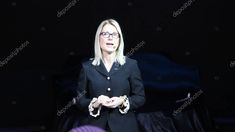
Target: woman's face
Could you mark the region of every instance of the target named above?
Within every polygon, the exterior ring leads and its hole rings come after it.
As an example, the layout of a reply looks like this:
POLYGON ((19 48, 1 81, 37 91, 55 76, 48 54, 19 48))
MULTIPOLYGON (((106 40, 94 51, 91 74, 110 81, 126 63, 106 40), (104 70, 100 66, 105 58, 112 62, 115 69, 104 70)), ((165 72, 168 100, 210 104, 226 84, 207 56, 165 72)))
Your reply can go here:
POLYGON ((115 27, 114 26, 110 24, 106 24, 103 28, 100 35, 99 40, 100 45, 102 52, 112 53, 116 51, 118 46, 119 46, 119 34, 115 27))

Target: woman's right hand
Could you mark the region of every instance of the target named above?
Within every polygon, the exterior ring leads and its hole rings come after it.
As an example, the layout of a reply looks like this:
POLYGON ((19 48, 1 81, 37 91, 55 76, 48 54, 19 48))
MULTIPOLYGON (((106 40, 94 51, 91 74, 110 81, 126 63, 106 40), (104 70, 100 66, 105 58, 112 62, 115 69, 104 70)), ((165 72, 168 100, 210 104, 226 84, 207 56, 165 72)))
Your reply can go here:
POLYGON ((100 95, 97 100, 93 105, 94 108, 97 108, 101 105, 109 103, 111 100, 108 96, 102 95, 100 95))

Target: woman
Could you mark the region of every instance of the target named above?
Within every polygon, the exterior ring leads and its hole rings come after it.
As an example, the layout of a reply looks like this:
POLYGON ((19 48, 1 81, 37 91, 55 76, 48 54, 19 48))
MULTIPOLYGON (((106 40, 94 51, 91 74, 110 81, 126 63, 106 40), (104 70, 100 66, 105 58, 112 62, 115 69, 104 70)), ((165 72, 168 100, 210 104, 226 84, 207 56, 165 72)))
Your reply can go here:
POLYGON ((87 119, 88 123, 86 124, 97 126, 111 132, 139 132, 134 110, 143 105, 145 101, 145 96, 144 89, 139 68, 138 69, 137 61, 124 56, 123 54, 124 48, 124 43, 122 33, 119 25, 116 21, 112 19, 108 19, 103 21, 99 26, 96 33, 95 39, 94 50, 95 54, 94 58, 82 63, 82 67, 79 78, 78 89, 80 93, 86 93, 78 98, 76 102, 77 106, 82 109, 89 112, 87 119))

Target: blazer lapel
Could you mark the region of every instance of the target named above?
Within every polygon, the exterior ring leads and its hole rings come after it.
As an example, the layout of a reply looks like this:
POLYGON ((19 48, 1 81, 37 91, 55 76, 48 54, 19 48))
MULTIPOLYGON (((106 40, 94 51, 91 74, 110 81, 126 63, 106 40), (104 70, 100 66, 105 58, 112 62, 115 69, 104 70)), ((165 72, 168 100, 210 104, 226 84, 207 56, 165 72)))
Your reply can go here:
POLYGON ((118 62, 114 62, 111 69, 109 73, 110 76, 119 71, 121 67, 121 66, 118 62))
POLYGON ((106 76, 110 76, 114 74, 115 73, 120 70, 121 66, 118 62, 114 62, 109 72, 107 71, 102 61, 101 61, 99 66, 95 66, 95 69, 102 74, 106 76))
POLYGON ((106 76, 108 76, 108 73, 102 61, 100 61, 100 65, 99 66, 95 66, 95 69, 102 74, 106 76))

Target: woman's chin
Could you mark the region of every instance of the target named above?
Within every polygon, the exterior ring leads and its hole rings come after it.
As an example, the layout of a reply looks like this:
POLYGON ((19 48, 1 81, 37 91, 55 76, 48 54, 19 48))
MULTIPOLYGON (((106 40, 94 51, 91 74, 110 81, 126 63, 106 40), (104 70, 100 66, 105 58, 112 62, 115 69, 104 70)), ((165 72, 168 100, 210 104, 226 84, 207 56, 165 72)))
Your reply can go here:
POLYGON ((113 49, 107 49, 104 51, 110 54, 115 52, 115 50, 113 49))

